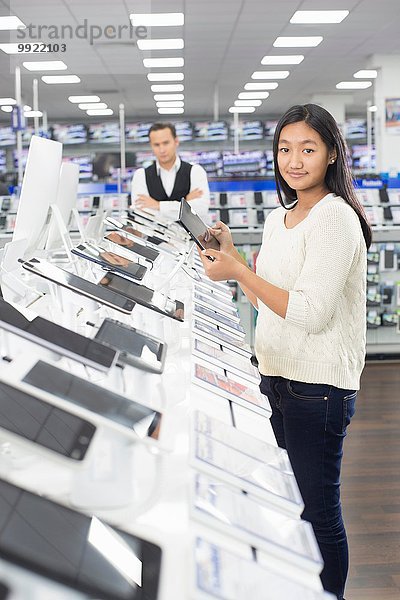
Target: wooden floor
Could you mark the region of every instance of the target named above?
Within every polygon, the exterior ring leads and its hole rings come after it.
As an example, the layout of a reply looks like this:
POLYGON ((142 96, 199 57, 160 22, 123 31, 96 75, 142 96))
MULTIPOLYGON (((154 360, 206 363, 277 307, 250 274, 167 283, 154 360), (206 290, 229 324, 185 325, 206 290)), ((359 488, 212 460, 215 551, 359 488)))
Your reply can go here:
POLYGON ((400 600, 400 364, 367 364, 364 371, 355 415, 349 428, 345 444, 342 477, 342 501, 350 548, 350 572, 345 596, 347 600, 400 600))

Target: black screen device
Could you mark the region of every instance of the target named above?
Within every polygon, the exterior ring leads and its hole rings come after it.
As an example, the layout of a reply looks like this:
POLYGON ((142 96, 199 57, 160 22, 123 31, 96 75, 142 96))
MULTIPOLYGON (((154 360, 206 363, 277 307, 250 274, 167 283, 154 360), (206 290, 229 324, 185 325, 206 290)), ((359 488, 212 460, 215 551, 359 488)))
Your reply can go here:
POLYGON ((117 231, 113 231, 104 235, 104 239, 109 241, 132 252, 137 255, 142 257, 150 262, 154 262, 159 256, 159 252, 156 250, 143 244, 135 242, 130 239, 121 233, 117 231))
POLYGON ((85 593, 90 597, 105 600, 157 600, 158 593, 162 551, 157 545, 111 526, 94 516, 82 514, 44 497, 25 490, 0 478, 0 557, 22 567, 85 593), (126 558, 122 565, 118 558, 119 554, 126 558))
POLYGON ((112 271, 119 272, 126 276, 139 281, 142 280, 147 271, 146 267, 114 253, 108 251, 104 248, 98 245, 81 243, 70 251, 80 257, 95 263, 99 265, 103 268, 112 271))
POLYGON ((0 582, 0 600, 7 600, 7 598, 9 598, 10 589, 4 582, 0 582))
POLYGON ((184 321, 184 304, 178 300, 174 301, 167 296, 142 285, 137 284, 115 274, 107 272, 99 282, 99 285, 116 292, 134 301, 134 302, 159 313, 182 322, 184 321))
POLYGON ((221 209, 220 212, 220 219, 223 223, 228 224, 229 222, 229 210, 227 209, 221 209))
POLYGON ((127 314, 131 313, 135 305, 135 303, 127 298, 88 281, 61 268, 42 260, 36 258, 32 258, 28 261, 22 261, 23 268, 37 275, 68 289, 96 301, 109 307, 120 311, 127 314))
POLYGON ((78 461, 83 460, 96 430, 95 426, 86 420, 67 411, 59 408, 31 394, 16 388, 4 382, 0 382, 0 426, 10 432, 57 453, 65 457, 78 461))
POLYGON ((61 398, 102 418, 113 422, 141 439, 151 438, 158 439, 159 427, 156 434, 154 430, 154 424, 160 425, 162 417, 160 413, 139 403, 108 390, 43 361, 38 361, 34 366, 25 376, 23 381, 37 388, 61 398))
POLYGON ((99 208, 100 204, 100 196, 94 196, 93 199, 92 208, 95 209, 99 208))
POLYGON ((263 196, 261 191, 255 191, 254 194, 254 203, 257 205, 262 205, 263 203, 263 196))
MULTIPOLYGON (((183 197, 180 202, 180 209, 178 221, 181 225, 189 234, 191 238, 201 250, 210 249, 220 250, 220 245, 217 239, 209 233, 207 226, 198 215, 193 212, 189 203, 183 197)), ((214 257, 207 256, 208 260, 215 261, 214 257)))
POLYGON ((45 319, 41 317, 37 317, 30 321, 23 316, 18 310, 0 298, 0 328, 4 329, 56 352, 65 355, 86 365, 105 371, 112 367, 116 358, 116 352, 100 343, 45 319))
POLYGON ((221 192, 219 195, 219 202, 220 206, 226 206, 227 204, 227 193, 225 192, 221 192))
POLYGON ((384 207, 383 208, 383 215, 385 220, 389 221, 393 221, 393 216, 392 211, 390 206, 386 206, 384 207))
POLYGON ((119 356, 118 361, 123 364, 127 364, 149 372, 159 373, 163 372, 167 349, 167 345, 162 341, 146 333, 112 319, 105 319, 96 334, 95 338, 105 344, 108 344, 119 351, 119 356))
POLYGON ((257 223, 262 224, 263 224, 265 220, 264 215, 264 211, 262 210, 258 210, 256 211, 257 215, 257 223))
POLYGON ((381 203, 389 203, 390 201, 386 185, 381 188, 380 187, 378 191, 379 193, 379 198, 381 203))
POLYGON ((384 268, 387 269, 391 270, 395 268, 395 255, 394 250, 390 250, 386 249, 384 251, 384 268))

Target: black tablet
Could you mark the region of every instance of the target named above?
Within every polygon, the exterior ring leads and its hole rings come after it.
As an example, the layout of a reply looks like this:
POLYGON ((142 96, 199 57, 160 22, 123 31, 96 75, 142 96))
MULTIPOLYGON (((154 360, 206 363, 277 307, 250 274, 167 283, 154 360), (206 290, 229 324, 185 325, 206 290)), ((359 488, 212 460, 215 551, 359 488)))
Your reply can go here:
POLYGON ((220 250, 220 245, 217 239, 209 233, 208 227, 196 213, 192 211, 189 202, 182 198, 180 202, 180 209, 178 221, 189 234, 191 238, 201 250, 212 248, 211 249, 220 250))

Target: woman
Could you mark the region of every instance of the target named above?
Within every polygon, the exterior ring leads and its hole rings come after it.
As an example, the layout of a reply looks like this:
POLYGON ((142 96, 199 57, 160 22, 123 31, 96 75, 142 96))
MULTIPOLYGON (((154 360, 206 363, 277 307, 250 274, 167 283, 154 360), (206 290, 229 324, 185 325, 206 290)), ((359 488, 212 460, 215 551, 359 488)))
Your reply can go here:
POLYGON ((276 129, 273 146, 276 184, 281 207, 271 212, 266 219, 256 274, 249 269, 234 247, 229 229, 221 222, 209 231, 220 241, 220 251, 205 249, 202 259, 207 274, 212 280, 236 279, 258 312, 255 347, 261 375, 261 391, 268 396, 272 409, 271 423, 279 446, 287 449, 305 505, 303 518, 311 522, 324 560, 324 567, 321 577, 324 588, 342 600, 348 568, 348 547, 341 511, 339 487, 343 440, 352 416, 365 358, 366 304, 366 252, 371 242, 371 230, 354 191, 346 154, 346 144, 333 117, 320 106, 309 104, 290 108, 280 120, 276 129), (213 256, 215 261, 207 260, 204 255, 213 256))

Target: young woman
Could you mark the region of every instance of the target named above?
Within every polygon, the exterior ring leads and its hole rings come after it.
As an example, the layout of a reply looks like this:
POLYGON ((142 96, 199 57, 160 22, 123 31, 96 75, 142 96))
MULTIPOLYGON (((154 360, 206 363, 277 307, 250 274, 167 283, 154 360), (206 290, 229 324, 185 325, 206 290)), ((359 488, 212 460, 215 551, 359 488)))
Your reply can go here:
POLYGON ((276 185, 281 206, 269 214, 266 220, 256 273, 249 269, 235 248, 228 227, 220 222, 210 231, 220 242, 220 251, 204 250, 202 259, 207 275, 213 280, 236 279, 258 312, 255 347, 261 375, 261 391, 268 396, 272 409, 271 423, 279 446, 287 449, 305 505, 303 518, 311 522, 324 560, 324 567, 321 577, 324 587, 342 600, 348 568, 348 550, 340 503, 340 475, 343 441, 352 416, 365 358, 366 307, 366 252, 371 242, 371 230, 354 191, 346 154, 346 144, 333 117, 320 106, 308 104, 290 108, 278 122, 273 144, 276 185), (206 259, 205 255, 216 257, 213 262, 206 259))

